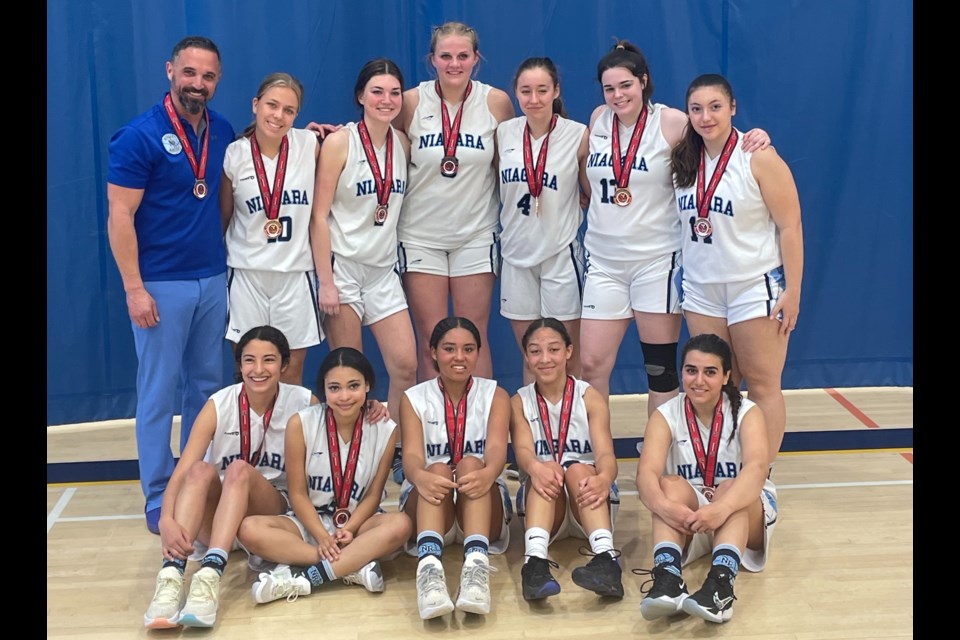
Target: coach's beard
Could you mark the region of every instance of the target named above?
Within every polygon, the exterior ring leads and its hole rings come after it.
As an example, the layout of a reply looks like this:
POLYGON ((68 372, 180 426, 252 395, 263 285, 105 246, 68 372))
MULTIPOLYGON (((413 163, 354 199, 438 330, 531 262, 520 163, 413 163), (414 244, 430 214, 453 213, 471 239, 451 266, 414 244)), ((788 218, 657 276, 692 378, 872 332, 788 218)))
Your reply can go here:
POLYGON ((195 93, 188 93, 186 89, 180 89, 178 96, 181 104, 188 113, 192 115, 196 115, 202 112, 206 104, 208 95, 206 91, 202 91, 199 95, 195 93))

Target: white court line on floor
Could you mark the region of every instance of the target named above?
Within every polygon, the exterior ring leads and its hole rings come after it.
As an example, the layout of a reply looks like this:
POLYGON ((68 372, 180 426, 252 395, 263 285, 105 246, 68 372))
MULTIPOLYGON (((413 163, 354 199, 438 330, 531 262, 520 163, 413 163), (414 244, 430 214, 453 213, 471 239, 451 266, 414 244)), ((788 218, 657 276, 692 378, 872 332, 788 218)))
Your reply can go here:
POLYGON ((76 488, 68 488, 60 498, 54 507, 48 515, 47 526, 47 532, 49 533, 54 524, 59 520, 59 516, 63 511, 76 491, 76 488))
MULTIPOLYGON (((76 490, 75 488, 68 488, 49 515, 47 529, 48 534, 55 522, 86 522, 143 519, 144 514, 130 515, 90 516, 58 517, 76 490)), ((841 488, 912 485, 914 480, 892 480, 890 481, 878 481, 819 483, 778 485, 777 490, 841 488)), ((635 496, 639 494, 636 490, 625 490, 620 492, 620 496, 635 496)), ((397 500, 380 503, 384 507, 395 507, 399 505, 397 500)))
POLYGON ((782 489, 808 489, 831 488, 854 487, 886 486, 903 485, 912 485, 914 480, 899 480, 897 481, 873 481, 855 482, 819 483, 784 485, 777 485, 778 491, 782 489))

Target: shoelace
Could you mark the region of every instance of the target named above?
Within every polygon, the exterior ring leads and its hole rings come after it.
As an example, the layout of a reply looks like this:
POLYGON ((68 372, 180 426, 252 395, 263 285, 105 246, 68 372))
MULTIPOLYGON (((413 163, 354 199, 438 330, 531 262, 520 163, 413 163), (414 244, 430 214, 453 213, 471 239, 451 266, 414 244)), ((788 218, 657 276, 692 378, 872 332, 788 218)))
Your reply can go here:
POLYGON ((475 563, 469 567, 465 567, 464 572, 463 580, 468 588, 476 586, 484 589, 488 589, 489 573, 497 571, 497 569, 488 563, 475 563))
POLYGON ((606 554, 615 560, 623 555, 619 549, 611 549, 598 554, 593 552, 589 547, 580 546, 578 550, 579 554, 585 556, 592 558, 588 564, 592 563, 599 558, 606 554))
POLYGON ((353 584, 356 585, 361 585, 366 587, 366 585, 361 574, 366 568, 366 564, 364 567, 343 577, 343 583, 349 585, 353 584))
POLYGON ((286 600, 291 603, 294 602, 298 599, 299 595, 299 589, 291 582, 289 586, 293 588, 288 595, 287 593, 286 600))
POLYGON ((272 582, 271 591, 271 600, 274 600, 285 597, 289 603, 296 601, 299 596, 299 592, 292 573, 286 572, 281 573, 276 573, 268 574, 266 578, 272 582))
POLYGON ((181 580, 173 577, 162 577, 158 578, 158 583, 154 597, 154 601, 161 604, 179 604, 179 596, 181 584, 181 580))
POLYGON ((540 558, 537 556, 524 556, 531 558, 527 563, 533 562, 534 572, 536 574, 540 574, 549 573, 549 567, 559 571, 559 564, 556 562, 549 559, 540 558), (543 562, 537 562, 538 560, 543 562))
POLYGON ((446 592, 445 582, 440 568, 432 565, 427 565, 417 574, 417 585, 418 593, 429 593, 435 591, 441 591, 446 592))
POLYGON ((219 575, 214 575, 208 576, 197 573, 192 581, 189 595, 189 599, 194 600, 199 600, 205 602, 212 602, 216 600, 215 592, 219 582, 219 575))
POLYGON ((739 599, 734 594, 728 578, 721 576, 712 575, 712 571, 705 580, 701 588, 698 592, 703 592, 712 594, 715 599, 716 595, 720 591, 720 587, 726 582, 726 586, 730 589, 730 596, 735 600, 739 599))
POLYGON ((636 575, 641 576, 648 576, 648 578, 641 584, 639 589, 641 594, 648 594, 655 585, 658 578, 662 577, 664 573, 670 573, 665 564, 660 564, 651 569, 632 569, 631 572, 636 575))

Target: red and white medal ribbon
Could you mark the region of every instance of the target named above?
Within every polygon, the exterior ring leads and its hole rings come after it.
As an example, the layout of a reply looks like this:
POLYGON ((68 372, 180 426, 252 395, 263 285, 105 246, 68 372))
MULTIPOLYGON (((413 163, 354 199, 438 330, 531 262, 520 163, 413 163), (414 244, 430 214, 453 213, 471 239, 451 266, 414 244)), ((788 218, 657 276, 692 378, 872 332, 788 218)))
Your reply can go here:
POLYGON ((335 417, 331 408, 327 405, 325 413, 331 474, 337 507, 333 517, 334 523, 337 528, 342 528, 347 522, 350 516, 349 505, 351 492, 354 481, 362 439, 362 429, 365 412, 365 408, 361 410, 354 427, 347 458, 345 469, 341 466, 339 436, 335 417))
POLYGON ((441 378, 436 378, 444 399, 445 409, 445 421, 450 451, 450 465, 454 466, 459 463, 463 456, 467 407, 467 397, 474 381, 471 375, 455 410, 452 401, 445 389, 441 378))
POLYGON ((251 434, 250 405, 245 386, 242 386, 238 399, 238 408, 240 427, 241 451, 241 458, 255 468, 259 462, 266 438, 277 395, 275 395, 263 417, 263 435, 257 450, 251 457, 250 451, 251 443, 251 434))
POLYGON ((532 137, 528 121, 525 126, 523 140, 523 152, 526 181, 531 195, 535 200, 535 211, 539 216, 539 198, 543 188, 543 181, 548 150, 549 137, 556 125, 558 118, 558 114, 553 114, 549 128, 539 151, 535 166, 532 157, 532 137))
POLYGON ((699 168, 697 175, 697 186, 696 201, 698 214, 693 226, 695 234, 701 238, 708 238, 712 233, 712 225, 709 219, 709 205, 711 201, 737 143, 738 135, 736 130, 732 129, 725 144, 707 187, 704 187, 705 180, 706 154, 705 146, 701 147, 699 168))
POLYGON ((445 177, 454 178, 457 174, 459 162, 456 156, 460 126, 466 102, 472 91, 472 82, 469 82, 456 116, 452 124, 444 101, 439 81, 435 82, 435 90, 439 97, 440 101, 443 136, 444 157, 441 162, 441 174, 445 177))
POLYGON ((268 238, 272 240, 278 238, 282 232, 282 224, 279 220, 279 214, 288 155, 289 143, 286 134, 282 139, 279 150, 273 188, 272 193, 267 180, 265 168, 255 132, 250 135, 251 150, 254 167, 267 221, 264 227, 264 232, 268 238))
POLYGON ((703 478, 703 494, 712 501, 717 460, 723 422, 722 404, 723 400, 722 395, 715 408, 713 421, 711 427, 708 446, 709 450, 705 452, 692 402, 689 397, 685 398, 684 406, 688 430, 699 468, 703 478))
POLYGON ((171 123, 191 166, 195 179, 193 190, 194 196, 201 200, 207 196, 207 187, 205 179, 205 175, 208 153, 210 129, 209 122, 209 113, 204 109, 205 124, 204 137, 201 147, 201 158, 199 164, 194 154, 184 129, 174 108, 171 95, 168 91, 164 98, 164 106, 171 123))
POLYGON ((622 207, 628 206, 632 201, 632 195, 628 186, 633 163, 644 131, 648 113, 646 105, 644 106, 637 121, 628 144, 626 156, 621 159, 620 148, 619 123, 618 115, 614 114, 611 134, 613 171, 617 186, 613 198, 615 204, 622 207))
POLYGON ((548 408, 546 401, 535 386, 535 390, 542 427, 549 446, 557 462, 561 463, 563 453, 572 413, 572 405, 575 382, 573 376, 568 376, 565 385, 562 398, 559 425, 558 440, 555 448, 553 441, 548 408))
POLYGON ((385 169, 381 171, 373 144, 364 121, 362 119, 358 125, 358 131, 363 149, 372 173, 375 184, 377 197, 377 207, 375 211, 374 226, 382 226, 386 221, 388 213, 388 203, 393 180, 392 176, 393 150, 393 133, 392 128, 388 129, 386 141, 385 156, 385 169))

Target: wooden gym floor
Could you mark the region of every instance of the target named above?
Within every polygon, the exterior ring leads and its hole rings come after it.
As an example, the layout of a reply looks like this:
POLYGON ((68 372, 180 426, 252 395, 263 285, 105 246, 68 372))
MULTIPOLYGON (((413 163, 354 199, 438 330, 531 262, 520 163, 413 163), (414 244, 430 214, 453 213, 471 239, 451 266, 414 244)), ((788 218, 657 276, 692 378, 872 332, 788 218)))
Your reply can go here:
MULTIPOLYGON (((435 637, 458 631, 472 638, 612 638, 650 635, 660 638, 728 638, 780 640, 913 638, 913 389, 879 388, 787 390, 788 432, 773 475, 779 491, 780 516, 766 570, 759 574, 739 573, 733 620, 720 626, 682 615, 651 623, 639 616, 641 579, 628 570, 651 566, 650 516, 638 499, 635 486, 636 444, 646 421, 645 395, 616 396, 610 401, 620 469, 621 506, 613 535, 623 554, 625 598, 605 601, 571 583, 570 571, 587 560, 577 553, 582 540, 568 539, 551 545, 550 554, 561 566, 554 573, 563 588, 559 595, 531 605, 521 598, 519 573, 523 560, 523 533, 517 518, 511 524, 511 546, 503 556, 491 556, 493 609, 487 617, 458 613, 423 622, 417 613, 414 577, 417 559, 405 556, 383 564, 386 593, 371 595, 358 586, 335 585, 291 603, 252 604, 249 588, 255 577, 247 568, 243 552, 233 552, 222 582, 218 620, 213 630, 181 629, 147 632, 141 618, 151 598, 160 561, 158 538, 146 530, 139 482, 121 479, 137 466, 132 420, 47 428, 47 637, 102 639, 209 637, 246 639, 320 636, 336 640, 435 637)), ((463 548, 452 545, 444 553, 448 587, 455 596, 463 548)), ((684 570, 692 591, 699 587, 709 566, 705 557, 684 570)), ((396 508, 398 486, 388 481, 387 510, 396 508)), ((507 481, 514 497, 518 483, 507 481)), ((190 562, 187 581, 197 565, 190 562)))

